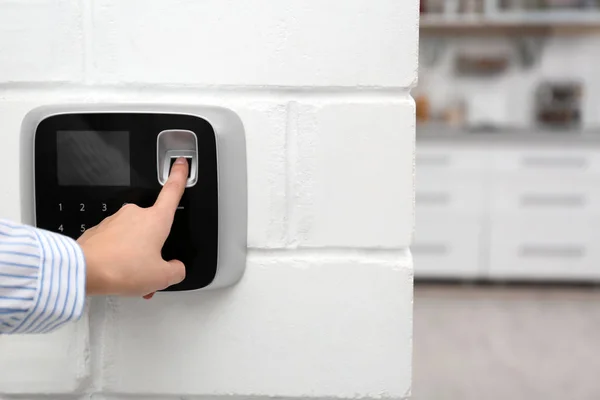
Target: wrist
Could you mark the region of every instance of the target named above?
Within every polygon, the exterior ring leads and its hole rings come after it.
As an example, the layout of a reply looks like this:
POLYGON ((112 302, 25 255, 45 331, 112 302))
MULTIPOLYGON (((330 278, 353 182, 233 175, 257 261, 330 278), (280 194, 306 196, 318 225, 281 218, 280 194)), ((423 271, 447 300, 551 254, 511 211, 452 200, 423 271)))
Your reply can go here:
POLYGON ((87 244, 80 244, 85 259, 86 269, 86 288, 87 294, 91 296, 100 295, 106 295, 110 294, 110 282, 111 280, 108 274, 108 269, 102 267, 102 263, 93 248, 94 247, 87 244))

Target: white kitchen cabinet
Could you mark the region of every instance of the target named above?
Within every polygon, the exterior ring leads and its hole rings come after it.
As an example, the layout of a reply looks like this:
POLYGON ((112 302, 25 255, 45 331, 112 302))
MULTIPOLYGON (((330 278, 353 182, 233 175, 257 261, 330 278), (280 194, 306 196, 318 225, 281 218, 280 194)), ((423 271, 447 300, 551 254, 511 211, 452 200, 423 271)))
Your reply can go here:
POLYGON ((597 242, 600 236, 600 150, 595 148, 551 146, 538 149, 529 145, 520 147, 516 144, 514 149, 492 150, 491 193, 490 221, 489 275, 490 279, 533 280, 557 280, 561 281, 582 280, 600 280, 600 247, 597 242))
POLYGON ((517 138, 499 143, 487 139, 453 141, 446 137, 439 141, 429 140, 417 142, 416 205, 415 239, 412 248, 415 260, 415 278, 420 279, 443 279, 450 278, 467 279, 565 281, 600 281, 600 140, 578 144, 575 137, 561 142, 557 140, 537 143, 517 138))

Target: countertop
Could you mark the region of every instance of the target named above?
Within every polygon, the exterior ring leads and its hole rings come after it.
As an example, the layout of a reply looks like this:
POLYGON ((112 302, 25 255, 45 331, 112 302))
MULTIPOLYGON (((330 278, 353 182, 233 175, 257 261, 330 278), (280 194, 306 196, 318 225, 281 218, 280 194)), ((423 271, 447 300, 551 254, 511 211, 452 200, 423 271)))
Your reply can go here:
POLYGON ((578 130, 556 130, 532 127, 533 128, 514 128, 508 127, 504 128, 484 129, 462 128, 454 128, 441 125, 417 125, 416 134, 417 141, 429 142, 474 143, 510 144, 515 143, 542 145, 546 144, 551 145, 578 145, 590 143, 600 144, 600 128, 596 129, 578 130))

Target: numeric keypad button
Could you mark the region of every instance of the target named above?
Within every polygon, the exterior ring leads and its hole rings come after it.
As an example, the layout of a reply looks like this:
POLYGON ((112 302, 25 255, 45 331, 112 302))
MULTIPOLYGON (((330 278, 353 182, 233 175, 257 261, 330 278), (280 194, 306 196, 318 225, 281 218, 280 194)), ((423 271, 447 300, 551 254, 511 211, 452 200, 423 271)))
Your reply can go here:
POLYGON ((98 201, 90 201, 86 202, 86 208, 85 217, 79 220, 78 228, 82 229, 88 229, 100 223, 104 218, 108 216, 108 207, 102 200, 98 201), (81 224, 85 224, 85 228, 80 227, 81 224), (105 208, 107 211, 103 211, 105 208))
POLYGON ((67 215, 71 215, 74 213, 79 212, 78 209, 79 202, 59 200, 53 203, 51 207, 47 207, 47 210, 52 212, 53 215, 63 217, 67 215))
POLYGON ((75 240, 78 239, 81 234, 80 233, 76 228, 76 225, 70 224, 66 222, 59 227, 59 233, 60 233, 66 236, 70 237, 75 240), (60 230, 62 227, 62 231, 60 230))

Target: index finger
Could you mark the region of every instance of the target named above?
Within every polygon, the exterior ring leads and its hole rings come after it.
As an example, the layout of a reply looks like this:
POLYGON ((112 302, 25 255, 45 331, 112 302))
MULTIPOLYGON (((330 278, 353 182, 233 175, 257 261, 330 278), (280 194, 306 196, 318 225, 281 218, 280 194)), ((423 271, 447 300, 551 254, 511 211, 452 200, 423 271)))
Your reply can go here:
POLYGON ((188 163, 186 159, 181 157, 174 162, 168 179, 161 191, 154 205, 154 207, 161 209, 173 215, 178 206, 186 186, 188 174, 188 163))

